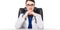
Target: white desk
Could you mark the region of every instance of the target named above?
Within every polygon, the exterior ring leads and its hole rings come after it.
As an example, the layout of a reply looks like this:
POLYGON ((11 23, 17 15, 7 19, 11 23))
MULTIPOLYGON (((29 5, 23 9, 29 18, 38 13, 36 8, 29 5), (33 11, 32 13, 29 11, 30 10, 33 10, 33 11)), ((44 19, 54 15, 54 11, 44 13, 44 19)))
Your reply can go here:
POLYGON ((60 29, 0 29, 1 30, 60 30, 60 29))

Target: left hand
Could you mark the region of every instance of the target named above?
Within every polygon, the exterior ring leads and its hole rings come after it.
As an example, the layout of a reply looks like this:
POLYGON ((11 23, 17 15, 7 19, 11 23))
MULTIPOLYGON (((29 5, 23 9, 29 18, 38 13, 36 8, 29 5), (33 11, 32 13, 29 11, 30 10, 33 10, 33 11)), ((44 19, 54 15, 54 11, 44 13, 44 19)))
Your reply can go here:
POLYGON ((31 15, 35 16, 36 14, 36 13, 32 11, 33 12, 28 13, 31 15))

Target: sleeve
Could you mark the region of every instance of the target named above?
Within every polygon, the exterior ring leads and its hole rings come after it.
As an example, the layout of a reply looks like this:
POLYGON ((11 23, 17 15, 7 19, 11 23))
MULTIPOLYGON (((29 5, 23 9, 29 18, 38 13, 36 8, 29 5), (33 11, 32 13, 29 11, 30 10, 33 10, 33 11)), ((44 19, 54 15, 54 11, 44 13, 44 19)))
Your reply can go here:
POLYGON ((16 25, 16 29, 19 29, 22 25, 25 20, 24 19, 22 16, 24 14, 20 14, 20 15, 17 21, 16 25))
POLYGON ((36 14, 36 17, 35 15, 37 22, 38 29, 39 28, 43 28, 43 23, 42 18, 40 14, 36 14))

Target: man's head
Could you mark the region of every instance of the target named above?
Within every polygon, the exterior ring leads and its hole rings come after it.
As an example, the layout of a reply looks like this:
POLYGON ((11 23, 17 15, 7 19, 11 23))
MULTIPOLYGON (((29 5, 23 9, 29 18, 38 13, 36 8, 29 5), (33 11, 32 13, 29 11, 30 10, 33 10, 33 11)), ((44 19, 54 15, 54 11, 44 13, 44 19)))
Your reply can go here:
POLYGON ((26 4, 25 2, 27 10, 29 11, 29 10, 33 11, 35 6, 35 1, 33 0, 26 0, 26 4))

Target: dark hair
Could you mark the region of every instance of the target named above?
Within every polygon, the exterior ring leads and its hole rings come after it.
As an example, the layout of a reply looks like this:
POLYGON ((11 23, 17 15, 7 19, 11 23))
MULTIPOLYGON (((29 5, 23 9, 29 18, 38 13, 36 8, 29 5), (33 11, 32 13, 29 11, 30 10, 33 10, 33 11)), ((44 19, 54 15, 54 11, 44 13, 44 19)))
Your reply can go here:
POLYGON ((26 2, 27 4, 27 1, 31 1, 35 3, 35 1, 33 0, 26 0, 26 2))

